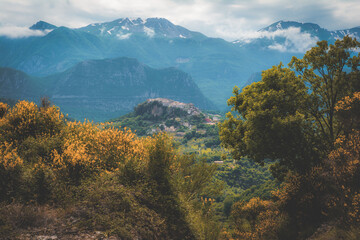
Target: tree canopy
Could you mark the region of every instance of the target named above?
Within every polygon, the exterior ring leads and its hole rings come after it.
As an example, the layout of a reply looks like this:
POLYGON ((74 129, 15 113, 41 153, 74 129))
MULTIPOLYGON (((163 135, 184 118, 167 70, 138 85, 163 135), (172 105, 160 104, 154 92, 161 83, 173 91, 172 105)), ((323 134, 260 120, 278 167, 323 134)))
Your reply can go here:
POLYGON ((289 170, 297 172, 304 172, 324 159, 333 148, 334 141, 344 131, 344 123, 335 113, 335 106, 338 101, 354 92, 359 90, 359 68, 360 54, 355 52, 360 48, 360 43, 348 36, 341 40, 337 40, 332 46, 325 41, 319 42, 304 55, 303 59, 293 58, 288 67, 284 67, 281 63, 263 72, 261 81, 247 86, 240 92, 240 88, 234 87, 233 95, 228 101, 228 105, 232 107, 232 112, 227 113, 227 119, 220 126, 220 137, 224 146, 231 149, 235 159, 246 156, 260 163, 266 159, 270 159, 276 162, 272 168, 273 175, 279 179, 283 178, 285 172, 289 170))

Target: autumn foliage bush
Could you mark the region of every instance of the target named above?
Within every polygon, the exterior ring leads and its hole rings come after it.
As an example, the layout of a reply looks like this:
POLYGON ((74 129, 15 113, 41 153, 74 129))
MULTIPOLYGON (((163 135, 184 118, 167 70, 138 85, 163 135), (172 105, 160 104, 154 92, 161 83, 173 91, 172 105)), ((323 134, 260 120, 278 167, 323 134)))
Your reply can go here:
MULTIPOLYGON (((9 176, 1 182, 5 185, 11 185, 11 179, 34 180, 34 175, 40 181, 60 182, 75 186, 80 184, 82 180, 93 175, 120 170, 129 161, 135 161, 138 168, 145 164, 146 154, 145 146, 150 139, 137 139, 130 130, 120 130, 112 128, 106 129, 89 122, 76 122, 66 121, 56 106, 40 107, 31 102, 20 101, 11 109, 7 110, 0 120, 0 166, 4 176, 9 176)), ((5 196, 8 192, 3 185, 1 190, 3 194, 0 196, 5 196)))
POLYGON ((242 201, 235 203, 232 209, 231 217, 234 227, 233 231, 230 235, 230 239, 277 239, 280 232, 285 225, 287 221, 287 215, 280 211, 278 204, 274 203, 273 201, 267 200, 262 200, 259 198, 253 198, 247 202, 242 202, 242 201))

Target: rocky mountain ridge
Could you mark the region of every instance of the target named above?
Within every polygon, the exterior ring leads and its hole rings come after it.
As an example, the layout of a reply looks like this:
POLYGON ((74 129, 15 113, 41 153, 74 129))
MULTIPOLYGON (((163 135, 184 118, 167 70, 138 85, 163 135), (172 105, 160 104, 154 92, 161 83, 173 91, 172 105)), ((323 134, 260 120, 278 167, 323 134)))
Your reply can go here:
POLYGON ((57 28, 57 26, 53 25, 43 21, 38 21, 38 22, 34 24, 30 27, 29 28, 29 29, 34 30, 42 30, 40 31, 48 30, 52 30, 57 28))
POLYGON ((140 34, 140 35, 152 38, 153 37, 178 38, 191 38, 196 37, 200 38, 205 36, 200 33, 191 31, 183 27, 176 25, 164 18, 148 18, 144 20, 140 18, 133 19, 125 18, 121 18, 110 22, 98 23, 94 23, 84 27, 78 29, 102 37, 113 37, 122 40, 130 38, 134 34, 140 34))
MULTIPOLYGON (((153 99, 149 99, 145 102, 149 103, 158 102, 162 105, 168 108, 175 108, 180 109, 186 112, 187 112, 188 115, 193 116, 202 114, 202 112, 196 107, 195 107, 193 103, 186 103, 175 101, 170 99, 162 98, 157 98, 153 99)), ((154 115, 159 115, 155 113, 154 115)))

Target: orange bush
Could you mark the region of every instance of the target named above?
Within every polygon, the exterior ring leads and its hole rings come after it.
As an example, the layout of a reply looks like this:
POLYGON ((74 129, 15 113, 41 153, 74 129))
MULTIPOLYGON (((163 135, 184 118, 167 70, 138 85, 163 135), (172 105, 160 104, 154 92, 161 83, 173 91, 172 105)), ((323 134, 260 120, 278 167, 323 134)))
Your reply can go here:
POLYGON ((73 171, 75 175, 82 176, 109 171, 116 171, 129 161, 136 162, 137 165, 143 165, 147 155, 147 152, 145 146, 148 139, 138 139, 135 134, 128 130, 121 130, 113 128, 101 129, 97 126, 89 122, 67 122, 67 126, 64 132, 64 143, 60 153, 56 150, 53 151, 53 164, 54 168, 62 171, 67 170, 73 171))
POLYGON ((258 198, 252 198, 249 202, 245 203, 241 202, 234 204, 232 212, 232 216, 235 227, 233 234, 232 234, 235 239, 247 239, 251 240, 256 239, 277 239, 279 231, 286 221, 286 215, 280 211, 276 203, 258 198))
POLYGON ((13 145, 12 143, 4 142, 0 147, 0 166, 7 170, 11 169, 15 169, 14 168, 22 165, 23 164, 23 160, 18 156, 17 149, 13 147, 13 145))
POLYGON ((60 112, 58 108, 54 107, 43 108, 39 109, 35 103, 31 102, 23 101, 19 101, 13 108, 8 110, 6 115, 5 115, 0 122, 0 132, 3 139, 8 141, 12 141, 17 144, 25 139, 30 136, 37 137, 35 136, 46 134, 53 135, 59 133, 63 124, 63 116, 60 112))
POLYGON ((360 222, 360 205, 360 188, 359 184, 360 164, 360 131, 355 131, 346 137, 342 137, 336 140, 337 149, 329 154, 329 158, 326 162, 328 169, 327 174, 335 188, 336 192, 328 203, 329 211, 336 215, 340 215, 344 220, 352 222, 360 222))
MULTIPOLYGON (((58 108, 54 106, 38 107, 33 102, 19 101, 12 109, 8 109, 7 105, 2 104, 0 107, 6 112, 0 120, 0 162, 6 170, 17 165, 27 170, 36 168, 36 171, 50 172, 55 181, 61 180, 67 183, 78 185, 84 178, 121 170, 128 164, 138 172, 149 170, 150 155, 154 144, 160 141, 159 137, 138 138, 134 133, 127 129, 105 128, 101 125, 96 125, 90 122, 66 121, 58 108)), ((164 143, 168 141, 163 139, 164 143)))

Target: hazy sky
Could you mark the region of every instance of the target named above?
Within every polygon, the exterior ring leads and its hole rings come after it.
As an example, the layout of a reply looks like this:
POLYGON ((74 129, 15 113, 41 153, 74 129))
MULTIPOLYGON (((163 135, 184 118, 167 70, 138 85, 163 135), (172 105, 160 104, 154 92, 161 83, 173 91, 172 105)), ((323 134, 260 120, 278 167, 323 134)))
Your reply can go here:
POLYGON ((118 18, 127 17, 136 18, 161 17, 166 18, 175 24, 183 26, 191 30, 198 31, 212 37, 220 37, 230 40, 238 39, 280 20, 290 20, 302 22, 311 22, 316 23, 325 28, 331 30, 345 29, 360 26, 360 0, 252 0, 133 0, 0 0, 0 27, 8 30, 16 26, 18 30, 27 28, 39 20, 43 20, 58 26, 79 27, 92 23, 110 21, 118 18))

